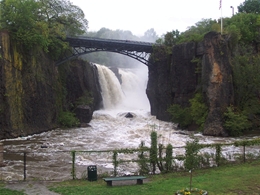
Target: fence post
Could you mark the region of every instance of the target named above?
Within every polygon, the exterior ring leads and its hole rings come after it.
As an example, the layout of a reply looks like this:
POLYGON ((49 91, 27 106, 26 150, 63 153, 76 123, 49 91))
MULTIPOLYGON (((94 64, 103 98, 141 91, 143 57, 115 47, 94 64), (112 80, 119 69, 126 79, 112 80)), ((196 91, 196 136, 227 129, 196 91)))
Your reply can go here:
POLYGON ((246 156, 245 151, 245 143, 243 146, 243 161, 245 164, 246 158, 246 157, 245 154, 246 156))
POLYGON ((24 152, 24 182, 26 179, 26 152, 24 152))
POLYGON ((117 168, 119 163, 117 159, 118 155, 118 153, 119 152, 115 151, 113 153, 113 158, 114 172, 114 176, 117 176, 117 168))
POLYGON ((76 151, 73 151, 71 152, 72 156, 72 171, 71 172, 73 180, 76 178, 75 164, 75 161, 76 151))
POLYGON ((3 143, 0 142, 0 166, 4 165, 3 164, 3 150, 4 152, 3 147, 3 143))

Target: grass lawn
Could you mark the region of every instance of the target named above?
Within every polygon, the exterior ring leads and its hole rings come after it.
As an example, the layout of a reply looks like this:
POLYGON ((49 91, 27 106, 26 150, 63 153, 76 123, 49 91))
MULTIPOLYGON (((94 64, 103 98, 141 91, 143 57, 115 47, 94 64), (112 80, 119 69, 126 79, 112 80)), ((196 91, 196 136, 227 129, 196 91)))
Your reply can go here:
MULTIPOLYGON (((97 181, 92 182, 80 180, 68 181, 57 184, 50 189, 64 195, 69 195, 74 194, 81 195, 85 194, 106 195, 115 194, 122 195, 124 194, 129 195, 133 194, 134 195, 140 194, 141 195, 173 195, 178 190, 189 187, 190 181, 190 174, 187 172, 180 172, 176 173, 173 173, 149 176, 148 177, 149 182, 145 183, 142 185, 119 185, 111 187, 106 186, 106 183, 102 179, 102 178, 97 181)), ((254 162, 237 165, 230 165, 219 167, 193 171, 192 183, 192 187, 207 190, 209 195, 216 195, 226 194, 233 195, 237 194, 242 195, 260 195, 260 160, 254 162)))

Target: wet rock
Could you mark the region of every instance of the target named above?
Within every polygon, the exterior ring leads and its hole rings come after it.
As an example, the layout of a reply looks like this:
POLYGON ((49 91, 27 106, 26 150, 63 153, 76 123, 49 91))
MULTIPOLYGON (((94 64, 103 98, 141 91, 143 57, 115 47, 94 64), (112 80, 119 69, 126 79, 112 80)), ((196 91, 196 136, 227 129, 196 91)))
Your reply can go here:
POLYGON ((41 148, 48 148, 48 146, 46 145, 41 145, 41 148))
POLYGON ((88 123, 91 121, 93 112, 92 113, 92 109, 89 106, 85 105, 79 105, 75 110, 76 115, 79 120, 81 124, 88 123))
POLYGON ((133 114, 132 115, 129 111, 125 116, 127 118, 133 118, 134 117, 133 114))

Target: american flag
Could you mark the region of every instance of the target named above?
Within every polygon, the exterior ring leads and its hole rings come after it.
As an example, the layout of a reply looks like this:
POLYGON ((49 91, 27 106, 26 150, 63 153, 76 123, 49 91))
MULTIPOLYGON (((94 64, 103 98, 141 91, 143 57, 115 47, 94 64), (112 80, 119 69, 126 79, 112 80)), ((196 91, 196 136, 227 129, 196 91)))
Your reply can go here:
POLYGON ((222 4, 222 0, 220 0, 220 4, 219 9, 221 9, 222 4))

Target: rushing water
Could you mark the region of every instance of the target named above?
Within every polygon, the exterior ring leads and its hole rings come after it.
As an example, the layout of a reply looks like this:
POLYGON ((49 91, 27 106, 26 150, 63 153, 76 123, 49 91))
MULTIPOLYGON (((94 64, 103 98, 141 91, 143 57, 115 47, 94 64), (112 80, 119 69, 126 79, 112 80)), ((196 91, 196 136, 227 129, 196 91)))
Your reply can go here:
MULTIPOLYGON (((143 66, 138 69, 119 70, 122 77, 122 85, 118 80, 113 72, 106 67, 97 64, 98 69, 103 99, 104 109, 94 112, 93 118, 89 124, 89 127, 81 128, 75 128, 67 130, 59 129, 43 133, 21 138, 7 140, 3 140, 4 146, 4 162, 7 166, 1 167, 0 179, 5 180, 22 180, 24 175, 23 169, 24 165, 24 152, 27 152, 26 157, 26 174, 28 180, 34 178, 47 180, 60 179, 71 179, 71 171, 72 163, 70 151, 94 151, 92 152, 76 152, 76 168, 77 178, 84 177, 88 165, 97 165, 98 173, 101 174, 106 172, 110 173, 113 169, 112 162, 112 153, 102 152, 95 152, 100 151, 127 148, 137 148, 143 140, 146 146, 150 146, 150 134, 152 130, 156 130, 158 135, 158 142, 164 145, 170 143, 175 147, 184 146, 186 142, 191 138, 187 135, 179 133, 174 124, 157 120, 155 117, 150 115, 150 105, 145 93, 148 75, 147 67, 143 66), (124 117, 129 113, 133 114, 132 118, 124 117)), ((222 138, 203 136, 200 134, 196 134, 200 141, 200 143, 233 142, 233 138, 222 138)), ((121 174, 137 173, 137 166, 135 163, 128 163, 118 167, 121 174)), ((137 154, 131 155, 119 155, 120 159, 129 160, 136 158, 137 154)), ((240 148, 228 147, 223 149, 224 152, 234 152, 240 148)), ((184 149, 174 149, 174 155, 179 155, 184 153, 184 149)))

